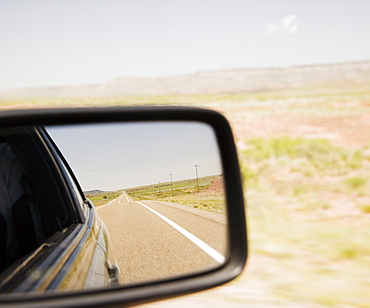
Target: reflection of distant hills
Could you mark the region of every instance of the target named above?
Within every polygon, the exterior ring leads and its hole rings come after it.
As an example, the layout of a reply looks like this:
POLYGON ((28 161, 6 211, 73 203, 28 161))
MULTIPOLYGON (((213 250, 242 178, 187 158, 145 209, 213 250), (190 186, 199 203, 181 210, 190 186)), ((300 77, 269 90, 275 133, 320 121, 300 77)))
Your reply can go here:
POLYGON ((362 62, 304 66, 299 66, 284 68, 250 69, 207 71, 191 74, 159 78, 120 78, 104 84, 68 87, 56 87, 13 90, 0 90, 0 97, 57 97, 102 96, 120 96, 153 95, 216 93, 230 93, 264 91, 300 88, 340 86, 349 83, 370 83, 370 61, 362 62))
POLYGON ((84 194, 87 195, 91 195, 103 193, 106 191, 96 190, 90 190, 88 191, 84 191, 84 194))

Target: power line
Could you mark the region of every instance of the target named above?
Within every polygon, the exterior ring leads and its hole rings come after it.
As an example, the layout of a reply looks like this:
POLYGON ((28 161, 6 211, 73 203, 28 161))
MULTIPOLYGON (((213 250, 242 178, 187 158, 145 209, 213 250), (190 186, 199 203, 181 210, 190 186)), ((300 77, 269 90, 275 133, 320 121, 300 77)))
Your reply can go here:
POLYGON ((199 182, 198 171, 198 167, 201 165, 194 165, 194 166, 196 170, 196 174, 197 186, 197 190, 199 193, 199 182))

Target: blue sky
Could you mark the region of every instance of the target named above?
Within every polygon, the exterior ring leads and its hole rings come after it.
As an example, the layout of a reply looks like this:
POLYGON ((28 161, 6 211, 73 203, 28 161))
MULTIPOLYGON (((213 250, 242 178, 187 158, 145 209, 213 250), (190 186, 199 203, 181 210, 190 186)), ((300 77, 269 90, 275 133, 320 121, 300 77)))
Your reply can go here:
POLYGON ((222 173, 222 169, 216 139, 212 129, 208 125, 195 122, 184 123, 180 122, 167 123, 105 124, 54 127, 48 127, 49 133, 69 163, 84 190, 100 189, 109 191, 146 185, 170 182, 170 173, 173 181, 197 177, 194 165, 199 165, 197 174, 201 177, 209 175, 218 175, 222 173))
POLYGON ((59 1, 41 0, 0 0, 0 89, 103 83, 121 77, 156 77, 190 73, 206 70, 275 67, 310 64, 370 60, 370 0, 335 1, 263 0, 256 1, 240 0, 151 0, 63 0, 59 1))

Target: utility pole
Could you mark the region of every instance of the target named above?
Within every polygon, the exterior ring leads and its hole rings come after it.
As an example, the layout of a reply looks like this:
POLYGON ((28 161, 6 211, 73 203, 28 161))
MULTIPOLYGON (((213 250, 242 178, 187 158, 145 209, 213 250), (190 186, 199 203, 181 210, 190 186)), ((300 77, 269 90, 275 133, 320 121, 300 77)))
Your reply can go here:
POLYGON ((194 165, 194 166, 196 170, 196 174, 197 186, 197 190, 199 193, 199 182, 198 173, 198 169, 199 165, 194 165))
POLYGON ((170 175, 171 188, 171 192, 173 190, 172 185, 172 173, 168 175, 170 175))

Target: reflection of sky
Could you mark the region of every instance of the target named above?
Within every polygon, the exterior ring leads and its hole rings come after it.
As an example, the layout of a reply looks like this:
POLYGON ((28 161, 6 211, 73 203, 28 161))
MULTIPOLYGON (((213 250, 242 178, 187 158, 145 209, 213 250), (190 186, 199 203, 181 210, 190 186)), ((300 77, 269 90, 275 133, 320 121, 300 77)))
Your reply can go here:
POLYGON ((173 181, 184 179, 195 178, 195 165, 199 165, 198 170, 199 176, 222 174, 217 144, 213 131, 208 125, 195 122, 183 122, 147 123, 105 124, 101 124, 61 127, 49 127, 47 130, 73 169, 81 185, 83 190, 99 189, 104 190, 111 190, 128 188, 136 186, 169 182, 171 173, 173 181))

